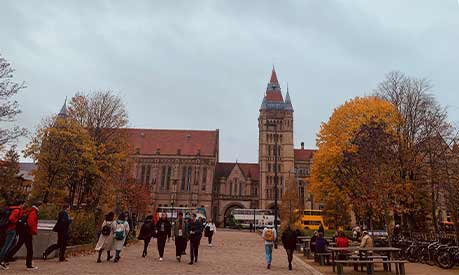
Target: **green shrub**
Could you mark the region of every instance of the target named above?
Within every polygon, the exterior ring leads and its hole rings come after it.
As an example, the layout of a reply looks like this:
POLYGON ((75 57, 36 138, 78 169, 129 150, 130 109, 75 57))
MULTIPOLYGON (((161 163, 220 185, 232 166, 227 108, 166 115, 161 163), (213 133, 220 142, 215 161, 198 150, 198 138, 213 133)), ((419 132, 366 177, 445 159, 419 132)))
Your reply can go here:
POLYGON ((70 229, 69 236, 70 234, 69 244, 72 245, 86 244, 95 242, 97 237, 97 233, 94 214, 95 213, 91 212, 81 210, 79 211, 71 211, 70 216, 72 220, 72 224, 70 225, 70 229))

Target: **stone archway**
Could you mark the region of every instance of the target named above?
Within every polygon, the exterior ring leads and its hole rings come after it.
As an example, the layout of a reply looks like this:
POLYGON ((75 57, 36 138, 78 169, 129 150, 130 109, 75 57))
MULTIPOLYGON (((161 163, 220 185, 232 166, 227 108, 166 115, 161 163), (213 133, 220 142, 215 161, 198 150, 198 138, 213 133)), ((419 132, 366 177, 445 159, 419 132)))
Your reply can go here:
POLYGON ((228 225, 229 225, 229 221, 231 217, 231 211, 234 209, 242 209, 246 208, 240 203, 236 203, 231 203, 230 204, 226 206, 223 217, 224 217, 223 223, 225 227, 228 225))

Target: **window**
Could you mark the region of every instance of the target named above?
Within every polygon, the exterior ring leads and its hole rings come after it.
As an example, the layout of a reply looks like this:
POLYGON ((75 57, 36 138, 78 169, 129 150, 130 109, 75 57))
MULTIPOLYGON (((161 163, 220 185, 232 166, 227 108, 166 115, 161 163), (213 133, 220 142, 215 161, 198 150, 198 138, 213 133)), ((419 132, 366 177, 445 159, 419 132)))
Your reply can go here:
POLYGON ((151 166, 149 165, 147 166, 146 175, 145 184, 148 184, 149 186, 150 182, 151 166))
POLYGON ((190 191, 191 183, 192 171, 192 167, 188 167, 187 174, 186 187, 186 191, 190 191))
POLYGON ((242 189, 243 185, 242 187, 242 182, 240 182, 239 185, 239 196, 242 196, 243 194, 243 190, 242 189))
POLYGON ((163 190, 164 190, 165 185, 166 173, 166 166, 163 166, 162 169, 161 178, 161 182, 160 189, 163 190))
POLYGON ((271 172, 271 165, 272 164, 268 163, 268 172, 271 172))
POLYGON ((206 190, 207 173, 207 167, 205 167, 203 168, 202 179, 202 183, 201 190, 204 191, 206 190))
POLYGON ((169 167, 171 166, 167 167, 167 171, 166 184, 166 189, 169 190, 170 190, 170 186, 171 174, 171 167, 169 167))
POLYGON ((198 185, 199 184, 199 180, 200 176, 199 174, 200 170, 199 169, 195 169, 195 174, 196 172, 195 178, 194 185, 198 185))
POLYGON ((186 183, 186 178, 187 168, 185 167, 183 167, 182 172, 181 181, 181 185, 180 189, 181 191, 185 191, 186 183))
POLYGON ((142 165, 141 168, 140 182, 143 184, 144 183, 145 171, 145 165, 142 165))

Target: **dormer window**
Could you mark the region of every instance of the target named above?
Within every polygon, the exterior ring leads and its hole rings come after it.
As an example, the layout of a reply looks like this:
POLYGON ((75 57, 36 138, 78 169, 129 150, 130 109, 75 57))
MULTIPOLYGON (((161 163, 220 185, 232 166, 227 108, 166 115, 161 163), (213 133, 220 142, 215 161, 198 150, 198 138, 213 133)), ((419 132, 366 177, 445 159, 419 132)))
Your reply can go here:
POLYGON ((160 155, 160 148, 157 148, 156 150, 156 154, 159 155, 160 155))

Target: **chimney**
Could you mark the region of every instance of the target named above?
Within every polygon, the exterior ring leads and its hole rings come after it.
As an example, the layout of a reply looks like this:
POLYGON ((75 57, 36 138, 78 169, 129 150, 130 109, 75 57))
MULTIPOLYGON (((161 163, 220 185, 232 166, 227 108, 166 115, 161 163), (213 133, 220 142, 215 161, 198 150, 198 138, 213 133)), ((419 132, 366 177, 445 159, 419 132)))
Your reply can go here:
POLYGON ((304 142, 301 142, 301 150, 304 150, 304 142))

